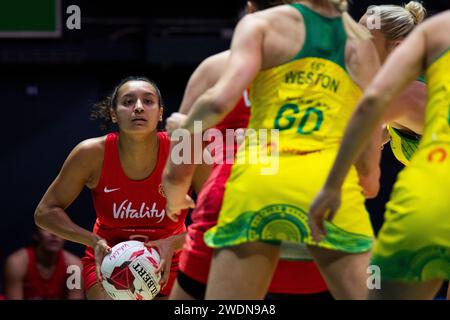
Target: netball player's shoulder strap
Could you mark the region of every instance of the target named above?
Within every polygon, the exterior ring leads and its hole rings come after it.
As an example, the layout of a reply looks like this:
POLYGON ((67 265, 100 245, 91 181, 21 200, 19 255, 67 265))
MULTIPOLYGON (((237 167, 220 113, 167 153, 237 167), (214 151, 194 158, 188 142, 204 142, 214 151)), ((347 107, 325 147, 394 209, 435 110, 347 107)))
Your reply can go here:
POLYGON ((158 132, 159 144, 159 148, 160 158, 161 156, 162 155, 167 155, 168 157, 170 150, 170 138, 167 132, 158 132))
POLYGON ((293 60, 304 58, 314 57, 329 60, 339 65, 346 70, 345 55, 346 42, 347 38, 342 19, 342 17, 329 17, 323 16, 304 5, 297 3, 290 5, 299 11, 303 18, 305 27, 305 41, 303 47, 293 60))
POLYGON ((118 138, 119 137, 118 133, 111 133, 106 136, 105 144, 104 159, 104 165, 110 163, 112 158, 113 160, 118 154, 117 144, 118 138))
POLYGON ((105 137, 104 151, 100 178, 98 182, 97 186, 93 191, 99 190, 101 191, 104 186, 108 184, 108 181, 114 178, 120 172, 121 168, 120 160, 118 152, 117 143, 119 137, 118 133, 110 133, 105 137))

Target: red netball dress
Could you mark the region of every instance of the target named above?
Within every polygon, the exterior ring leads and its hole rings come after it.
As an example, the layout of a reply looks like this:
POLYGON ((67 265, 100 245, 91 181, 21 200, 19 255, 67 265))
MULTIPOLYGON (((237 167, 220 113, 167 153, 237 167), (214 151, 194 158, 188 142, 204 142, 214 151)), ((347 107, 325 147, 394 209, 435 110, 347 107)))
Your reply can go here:
MULTIPOLYGON (((103 165, 100 179, 96 188, 91 190, 97 218, 94 228, 94 233, 106 240, 111 247, 118 243, 129 240, 148 241, 162 239, 185 232, 186 230, 184 222, 188 210, 184 210, 178 222, 174 222, 167 217, 165 210, 166 200, 161 183, 162 173, 170 153, 170 140, 166 133, 158 132, 159 146, 157 163, 152 173, 146 179, 138 181, 129 179, 123 171, 119 157, 118 146, 119 133, 110 133, 106 138, 103 165)), ((94 250, 87 246, 85 256, 82 260, 83 264, 83 274, 86 290, 92 287, 96 282, 94 250)), ((163 295, 169 295, 176 276, 180 252, 176 252, 172 258, 171 272, 167 286, 159 293, 163 295)))
POLYGON ((68 276, 67 271, 67 266, 63 251, 62 249, 58 254, 55 266, 51 276, 49 279, 44 279, 40 273, 37 266, 36 247, 28 247, 26 250, 28 257, 28 268, 25 276, 23 292, 25 300, 55 300, 66 299, 67 295, 67 288, 66 281, 68 276))

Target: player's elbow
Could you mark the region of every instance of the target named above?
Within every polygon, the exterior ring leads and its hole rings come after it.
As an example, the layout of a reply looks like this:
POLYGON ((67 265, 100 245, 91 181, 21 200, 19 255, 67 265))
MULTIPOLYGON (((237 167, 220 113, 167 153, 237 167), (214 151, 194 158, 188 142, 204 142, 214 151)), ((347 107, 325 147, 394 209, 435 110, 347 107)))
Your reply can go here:
POLYGON ((378 167, 374 169, 373 169, 367 174, 365 175, 359 174, 359 183, 363 190, 363 193, 366 199, 372 199, 377 197, 380 189, 380 177, 381 173, 379 167, 378 167))
POLYGON ((366 177, 371 176, 371 174, 375 168, 376 166, 372 162, 365 158, 360 157, 355 164, 356 167, 359 175, 362 176, 366 177))
POLYGON ((213 113, 217 114, 218 115, 224 115, 228 113, 229 105, 220 97, 215 97, 215 98, 211 100, 210 107, 213 113))
POLYGON ((379 184, 378 184, 374 187, 368 188, 364 188, 364 195, 366 199, 373 199, 377 197, 380 189, 379 184))
POLYGON ((38 227, 45 228, 45 227, 48 223, 49 219, 51 219, 52 215, 52 209, 41 202, 37 207, 34 214, 34 219, 35 223, 38 227))
POLYGON ((163 171, 162 177, 163 181, 163 186, 165 184, 164 183, 168 183, 172 185, 179 185, 184 183, 185 181, 186 172, 180 172, 183 165, 181 165, 177 167, 179 170, 176 170, 177 168, 167 168, 163 171))
POLYGON ((226 96, 227 95, 213 87, 212 89, 208 90, 205 95, 205 99, 207 99, 206 104, 208 105, 211 112, 217 115, 222 115, 227 114, 230 108, 230 103, 229 105, 230 98, 226 96))
POLYGON ((39 204, 34 213, 34 219, 35 223, 37 226, 41 226, 43 217, 44 215, 44 211, 41 205, 40 206, 39 204))
POLYGON ((364 98, 356 111, 359 116, 365 117, 369 116, 370 117, 376 116, 376 113, 380 112, 382 107, 388 103, 390 99, 387 95, 382 93, 375 87, 373 88, 369 88, 366 92, 364 98))

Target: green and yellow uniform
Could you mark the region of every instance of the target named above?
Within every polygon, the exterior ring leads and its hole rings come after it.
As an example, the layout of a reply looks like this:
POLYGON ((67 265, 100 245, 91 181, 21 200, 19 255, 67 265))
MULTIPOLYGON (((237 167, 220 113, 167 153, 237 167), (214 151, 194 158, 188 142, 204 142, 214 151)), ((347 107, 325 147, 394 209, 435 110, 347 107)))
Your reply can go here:
POLYGON ((257 132, 278 129, 279 138, 262 142, 261 133, 254 139, 247 139, 238 151, 237 159, 227 184, 218 224, 206 233, 205 240, 210 247, 218 248, 238 245, 246 242, 261 241, 276 244, 289 243, 300 244, 311 244, 330 249, 353 253, 365 252, 371 249, 374 235, 356 171, 353 167, 345 182, 342 195, 342 205, 332 222, 326 224, 328 234, 319 244, 313 242, 308 224, 308 212, 310 205, 324 183, 334 160, 346 126, 361 95, 360 89, 350 77, 346 69, 345 60, 346 36, 341 17, 325 17, 300 4, 293 4, 303 17, 306 30, 306 38, 303 48, 293 60, 271 69, 260 72, 249 89, 252 108, 249 127, 257 132), (279 153, 278 157, 263 157, 263 151, 268 149, 279 153), (256 153, 260 158, 255 164, 248 160, 256 153))
POLYGON ((382 279, 409 282, 421 282, 434 279, 450 279, 450 199, 449 195, 450 185, 450 72, 450 48, 429 66, 426 73, 428 96, 428 103, 426 108, 425 125, 424 131, 419 148, 411 161, 410 165, 401 172, 392 192, 391 199, 387 205, 386 220, 379 234, 377 242, 373 252, 372 264, 377 265, 381 268, 382 279))
POLYGON ((399 162, 400 161, 405 166, 409 165, 410 161, 412 157, 418 149, 420 141, 420 135, 413 135, 407 134, 398 129, 388 125, 387 129, 391 138, 390 144, 392 152, 399 162))
MULTIPOLYGON (((390 145, 393 153, 396 158, 405 166, 409 165, 410 160, 419 147, 420 139, 420 135, 416 135, 408 134, 400 130, 388 125, 387 129, 391 138, 390 145)), ((424 76, 420 76, 416 81, 426 83, 424 76)))

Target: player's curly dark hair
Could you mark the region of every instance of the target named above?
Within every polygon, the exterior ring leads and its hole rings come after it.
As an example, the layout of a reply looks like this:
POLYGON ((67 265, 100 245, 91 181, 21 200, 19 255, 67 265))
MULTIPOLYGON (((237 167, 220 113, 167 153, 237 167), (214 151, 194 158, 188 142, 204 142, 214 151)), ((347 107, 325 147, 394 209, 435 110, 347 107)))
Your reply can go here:
POLYGON ((108 130, 112 128, 113 124, 111 117, 111 109, 115 110, 117 107, 117 103, 118 93, 121 87, 128 82, 133 81, 142 81, 150 83, 155 89, 157 94, 160 108, 164 106, 163 98, 160 91, 158 87, 154 81, 146 77, 140 76, 129 76, 129 77, 122 79, 115 87, 110 96, 99 102, 94 105, 94 109, 91 114, 90 119, 95 120, 100 122, 100 128, 103 130, 108 130))

